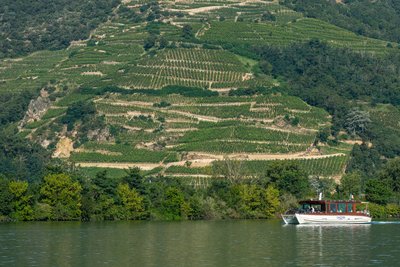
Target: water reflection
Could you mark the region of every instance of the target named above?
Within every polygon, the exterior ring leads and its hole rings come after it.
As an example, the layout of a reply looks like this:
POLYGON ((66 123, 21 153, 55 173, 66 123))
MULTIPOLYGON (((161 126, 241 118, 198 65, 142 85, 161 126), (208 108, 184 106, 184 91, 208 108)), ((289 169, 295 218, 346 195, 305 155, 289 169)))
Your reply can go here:
POLYGON ((284 226, 278 221, 203 221, 199 222, 120 222, 98 223, 52 223, 0 224, 0 266, 195 266, 361 266, 378 265, 396 266, 400 258, 400 233, 397 225, 370 225, 318 226, 314 225, 284 226))
POLYGON ((305 266, 313 266, 317 265, 334 266, 346 259, 346 266, 357 266, 368 253, 370 240, 369 241, 370 235, 371 225, 359 225, 299 225, 295 226, 296 232, 296 240, 297 244, 296 249, 298 254, 296 258, 301 259, 301 264, 305 266))

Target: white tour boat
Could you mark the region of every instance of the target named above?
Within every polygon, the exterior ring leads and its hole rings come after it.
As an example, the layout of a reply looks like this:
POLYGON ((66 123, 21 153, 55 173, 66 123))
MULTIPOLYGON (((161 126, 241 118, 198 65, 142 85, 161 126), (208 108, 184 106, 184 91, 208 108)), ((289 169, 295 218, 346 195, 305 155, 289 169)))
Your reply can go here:
POLYGON ((360 201, 326 200, 305 200, 299 202, 301 206, 298 210, 290 211, 282 215, 282 218, 285 224, 363 224, 370 223, 372 218, 371 217, 366 209, 362 211, 357 211, 357 205, 366 204, 360 201))

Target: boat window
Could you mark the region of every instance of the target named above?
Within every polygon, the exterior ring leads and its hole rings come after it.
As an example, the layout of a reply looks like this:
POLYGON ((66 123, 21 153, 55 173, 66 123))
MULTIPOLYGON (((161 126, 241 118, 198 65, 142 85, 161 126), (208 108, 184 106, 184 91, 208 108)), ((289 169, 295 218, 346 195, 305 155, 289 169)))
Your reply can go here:
POLYGON ((344 203, 339 203, 338 206, 338 212, 342 213, 346 212, 346 204, 344 203))
POLYGON ((326 205, 324 204, 322 205, 320 205, 321 211, 321 212, 325 212, 326 208, 326 205))
POLYGON ((348 203, 347 208, 347 212, 349 212, 349 213, 353 212, 353 204, 349 203, 348 203))
POLYGON ((337 212, 336 203, 331 203, 330 206, 330 212, 332 213, 336 213, 337 212))
POLYGON ((313 205, 315 212, 321 212, 322 211, 321 206, 322 205, 317 204, 319 205, 313 205))

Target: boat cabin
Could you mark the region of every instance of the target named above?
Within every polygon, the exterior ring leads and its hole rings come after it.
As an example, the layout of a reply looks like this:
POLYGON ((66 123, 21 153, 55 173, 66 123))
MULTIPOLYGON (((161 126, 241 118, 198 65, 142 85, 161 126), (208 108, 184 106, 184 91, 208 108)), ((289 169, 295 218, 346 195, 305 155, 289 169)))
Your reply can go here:
POLYGON ((299 202, 300 206, 299 213, 311 213, 334 214, 346 214, 363 213, 367 213, 367 211, 361 212, 362 211, 357 212, 357 206, 364 203, 360 201, 346 200, 348 201, 342 200, 305 200, 299 202))

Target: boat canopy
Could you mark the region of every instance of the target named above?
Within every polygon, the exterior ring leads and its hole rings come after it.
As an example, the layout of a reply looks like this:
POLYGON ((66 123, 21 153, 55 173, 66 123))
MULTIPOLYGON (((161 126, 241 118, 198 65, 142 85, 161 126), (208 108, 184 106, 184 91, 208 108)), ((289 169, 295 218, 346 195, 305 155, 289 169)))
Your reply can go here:
POLYGON ((361 204, 366 204, 369 202, 363 202, 356 200, 315 200, 311 199, 309 200, 303 200, 298 203, 301 204, 305 204, 318 205, 322 205, 330 203, 344 203, 361 204))

